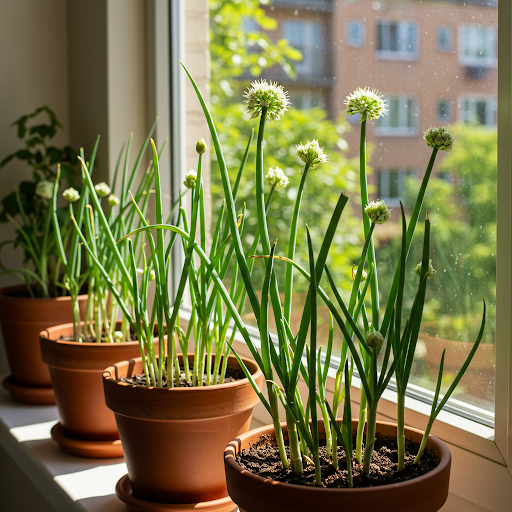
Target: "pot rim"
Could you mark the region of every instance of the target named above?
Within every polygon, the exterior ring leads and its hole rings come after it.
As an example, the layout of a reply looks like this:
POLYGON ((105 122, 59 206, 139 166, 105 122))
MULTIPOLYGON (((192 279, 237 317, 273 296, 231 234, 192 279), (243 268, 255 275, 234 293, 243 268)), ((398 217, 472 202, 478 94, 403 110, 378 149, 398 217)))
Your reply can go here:
MULTIPOLYGON (((149 387, 137 385, 133 385, 125 382, 121 382, 113 377, 119 365, 125 362, 134 366, 138 361, 142 361, 141 357, 118 362, 107 367, 103 372, 102 376, 105 384, 111 385, 111 384, 135 390, 144 390, 135 392, 145 392, 150 391, 153 393, 159 393, 164 394, 169 392, 192 393, 214 391, 221 389, 232 388, 244 386, 249 383, 247 377, 231 382, 207 386, 180 387, 162 388, 153 386, 149 387)), ((253 360, 245 357, 240 357, 248 367, 254 366, 255 371, 251 373, 252 377, 256 381, 262 371, 253 360)), ((194 356, 194 352, 186 354, 189 358, 194 356)), ((233 358, 237 361, 235 356, 229 354, 229 358, 233 358)), ((177 355, 182 357, 182 354, 177 355)))
MULTIPOLYGON (((91 347, 98 347, 102 346, 111 347, 120 345, 125 346, 132 344, 139 344, 138 340, 125 341, 119 342, 108 343, 96 342, 78 342, 75 340, 65 340, 55 339, 51 337, 50 330, 58 328, 65 329, 70 329, 71 332, 73 332, 73 328, 74 322, 62 324, 57 324, 47 328, 43 330, 39 333, 39 337, 47 340, 53 342, 63 345, 72 346, 91 347)), ((81 320, 80 324, 83 326, 86 322, 81 320)))
MULTIPOLYGON (((436 437, 432 435, 428 436, 427 446, 437 445, 440 450, 440 462, 434 469, 423 475, 406 481, 395 483, 371 487, 349 488, 331 488, 303 486, 282 482, 274 481, 270 479, 261 477, 241 467, 236 460, 235 456, 241 448, 241 444, 244 438, 256 436, 259 432, 266 433, 270 427, 274 430, 273 425, 266 425, 240 435, 229 443, 224 452, 224 458, 225 464, 229 465, 234 471, 244 474, 244 478, 249 478, 258 483, 265 484, 270 481, 275 485, 281 486, 285 489, 291 491, 299 489, 307 489, 308 492, 327 493, 333 494, 338 493, 362 494, 369 493, 376 494, 390 488, 399 486, 403 488, 419 485, 425 480, 433 476, 446 470, 451 464, 451 454, 446 444, 436 437)), ((405 426, 405 434, 407 438, 408 432, 414 432, 422 435, 424 431, 411 427, 405 426)), ((389 422, 377 421, 377 433, 379 425, 391 426, 396 428, 396 423, 389 422)), ((282 429, 286 430, 286 422, 281 422, 282 429)), ((352 424, 357 426, 358 420, 353 420, 352 424)), ((336 421, 342 421, 338 417, 336 421)))
MULTIPOLYGON (((14 285, 0 288, 0 299, 5 298, 16 301, 43 301, 47 302, 56 301, 70 301, 71 297, 69 295, 65 296, 44 298, 45 297, 23 297, 10 295, 10 293, 26 290, 27 287, 24 285, 14 285)), ((87 294, 81 294, 77 297, 82 298, 87 297, 87 294)))

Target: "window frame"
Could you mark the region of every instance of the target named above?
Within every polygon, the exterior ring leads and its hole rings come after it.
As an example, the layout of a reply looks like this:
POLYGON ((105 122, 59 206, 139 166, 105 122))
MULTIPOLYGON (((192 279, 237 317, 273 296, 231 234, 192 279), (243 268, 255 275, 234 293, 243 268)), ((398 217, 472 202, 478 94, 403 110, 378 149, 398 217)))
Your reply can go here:
MULTIPOLYGON (((497 120, 498 138, 497 213, 497 273, 500 277, 496 284, 496 360, 495 425, 493 429, 450 412, 442 412, 434 425, 432 433, 449 443, 453 456, 451 492, 464 497, 467 502, 480 506, 485 510, 498 511, 508 511, 512 481, 512 352, 512 322, 510 313, 512 309, 512 100, 510 93, 512 86, 512 3, 500 0, 498 10, 498 57, 500 64, 498 68, 498 98, 499 106, 497 120)), ((428 418, 429 406, 414 397, 406 397, 406 423, 420 429, 425 427, 428 418)), ((384 393, 379 410, 379 419, 396 420, 396 394, 390 389, 384 393)), ((358 382, 356 378, 351 391, 352 403, 357 407, 360 399, 358 382)), ((236 339, 234 349, 242 356, 251 354, 241 339, 236 339)), ((256 421, 266 422, 266 410, 260 405, 255 408, 254 417, 256 421)), ((326 393, 331 397, 335 381, 330 376, 326 393)), ((253 336, 257 340, 257 330, 250 329, 253 336)), ((187 315, 187 310, 183 307, 183 320, 187 315)), ((177 173, 181 181, 183 176, 177 173)), ((185 172, 182 166, 180 172, 185 172)))
POLYGON ((384 94, 383 96, 387 103, 388 109, 388 115, 378 119, 375 128, 375 136, 382 136, 405 137, 412 137, 418 135, 419 118, 412 113, 413 126, 408 126, 403 124, 402 121, 408 117, 408 102, 411 101, 412 108, 418 114, 420 110, 419 100, 416 96, 405 94, 384 94), (399 126, 390 126, 391 118, 391 100, 398 99, 398 116, 399 126))
POLYGON ((419 25, 416 21, 408 20, 398 20, 378 19, 375 27, 376 31, 376 45, 375 56, 377 59, 388 60, 399 60, 414 61, 419 58, 420 51, 419 47, 420 43, 420 36, 419 25), (392 24, 397 24, 399 33, 398 40, 400 40, 400 32, 407 30, 407 26, 413 26, 415 31, 414 50, 410 51, 398 49, 399 50, 388 50, 378 49, 379 37, 379 26, 392 24))
POLYGON ((347 46, 351 48, 356 48, 360 49, 365 47, 366 33, 366 26, 365 21, 361 20, 349 20, 346 24, 346 36, 347 46), (358 34, 360 39, 357 41, 351 41, 351 26, 358 26, 358 34))
POLYGON ((484 127, 492 129, 496 128, 496 123, 487 123, 489 117, 493 117, 497 120, 497 98, 494 96, 486 94, 463 94, 458 99, 458 106, 459 110, 458 117, 464 123, 470 126, 475 126, 484 127), (477 114, 476 102, 485 102, 486 106, 486 124, 475 123, 471 122, 471 119, 466 119, 468 110, 467 111, 464 104, 469 101, 472 105, 470 114, 476 116, 477 114))
MULTIPOLYGON (((492 43, 496 44, 497 35, 496 33, 490 42, 486 40, 486 49, 492 50, 493 56, 482 58, 474 56, 464 56, 464 30, 473 29, 478 30, 478 25, 465 23, 458 26, 458 54, 460 65, 467 67, 486 67, 490 68, 497 67, 498 63, 498 56, 499 50, 497 51, 493 48, 492 43)), ((469 33, 469 40, 473 43, 476 39, 469 33)), ((494 27, 486 27, 487 30, 495 31, 494 27)))

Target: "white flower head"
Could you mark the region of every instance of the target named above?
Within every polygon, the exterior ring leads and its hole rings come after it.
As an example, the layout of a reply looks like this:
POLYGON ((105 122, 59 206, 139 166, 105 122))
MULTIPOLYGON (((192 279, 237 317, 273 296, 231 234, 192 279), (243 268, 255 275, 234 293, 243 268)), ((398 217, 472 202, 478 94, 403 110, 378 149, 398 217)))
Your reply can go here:
POLYGON ((377 90, 366 87, 362 88, 358 88, 346 98, 345 102, 346 108, 346 113, 350 115, 361 114, 361 123, 367 119, 377 119, 381 116, 386 115, 388 112, 385 101, 381 93, 377 90))
POLYGON ((278 121, 282 115, 287 111, 290 104, 289 93, 284 91, 283 87, 272 81, 268 82, 264 79, 252 82, 249 88, 245 91, 243 95, 246 106, 246 111, 251 114, 251 119, 259 116, 265 107, 267 110, 267 122, 278 121))
MULTIPOLYGON (((426 274, 427 279, 429 279, 433 277, 437 272, 433 267, 432 265, 432 261, 433 260, 429 259, 428 268, 426 274)), ((422 266, 422 262, 419 262, 415 268, 415 271, 418 276, 421 277, 422 266)))
POLYGON ((102 198, 105 197, 110 194, 111 190, 111 188, 104 182, 103 182, 96 184, 94 188, 98 196, 98 197, 102 198))
MULTIPOLYGON (((361 275, 360 282, 362 282, 366 281, 368 275, 366 271, 363 268, 361 275)), ((357 269, 352 268, 352 279, 355 280, 357 272, 357 269)))
POLYGON ((78 191, 72 187, 70 187, 63 192, 63 195, 64 199, 70 203, 76 202, 80 197, 80 195, 78 191))
POLYGON ((115 331, 113 334, 114 343, 115 342, 122 342, 124 337, 122 331, 115 331))
POLYGON ((381 347, 382 346, 384 342, 384 338, 380 332, 375 330, 372 326, 371 328, 366 334, 366 342, 369 347, 373 349, 377 349, 381 347))
POLYGON ((424 139, 429 147, 440 150, 448 152, 452 150, 455 140, 454 136, 452 131, 448 131, 443 127, 435 128, 437 127, 431 127, 426 131, 424 133, 424 139))
POLYGON ((384 201, 379 200, 377 201, 372 201, 366 206, 364 210, 369 219, 374 223, 379 224, 386 222, 389 218, 391 214, 391 209, 387 207, 384 201))
POLYGON ((266 176, 265 177, 270 186, 274 186, 275 190, 277 191, 287 186, 289 182, 289 178, 285 174, 281 168, 276 167, 274 168, 270 168, 266 176))
POLYGON ((309 164, 310 168, 314 168, 321 164, 328 162, 328 155, 324 151, 324 149, 319 146, 318 140, 314 139, 315 140, 309 141, 305 144, 300 144, 296 145, 297 154, 300 158, 305 164, 309 164))
POLYGON ((184 182, 183 182, 186 187, 190 189, 194 189, 196 187, 197 175, 196 171, 192 170, 190 172, 186 174, 184 182))
POLYGON ((120 199, 114 194, 110 194, 108 198, 108 202, 111 207, 116 206, 120 203, 120 199))
POLYGON ((40 197, 46 199, 51 199, 53 196, 53 192, 54 184, 51 182, 45 180, 41 180, 43 181, 38 182, 35 189, 35 194, 40 197))

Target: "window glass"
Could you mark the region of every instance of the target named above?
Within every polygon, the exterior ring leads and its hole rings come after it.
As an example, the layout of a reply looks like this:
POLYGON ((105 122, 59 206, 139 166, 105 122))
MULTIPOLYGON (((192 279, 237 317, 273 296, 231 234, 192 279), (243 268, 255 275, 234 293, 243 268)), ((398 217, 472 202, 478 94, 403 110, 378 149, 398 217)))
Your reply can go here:
MULTIPOLYGON (((212 109, 233 177, 243 155, 247 133, 258 125, 243 112, 242 93, 253 79, 277 80, 291 94, 292 108, 278 121, 266 127, 265 166, 282 168, 290 181, 288 188, 279 191, 267 214, 271 239, 278 239, 277 253, 285 255, 293 207, 301 176, 301 164, 295 153, 295 144, 316 138, 329 155, 329 163, 318 167, 306 184, 299 223, 297 262, 307 266, 306 222, 310 227, 315 244, 320 242, 341 189, 347 192, 350 199, 330 257, 335 280, 343 291, 351 289, 351 268, 357 262, 362 245, 358 158, 360 130, 359 117, 345 115, 344 98, 358 87, 378 88, 385 96, 389 114, 367 125, 370 200, 386 198, 393 208, 391 219, 375 232, 381 303, 385 303, 400 249, 400 199, 409 219, 413 202, 431 154, 422 133, 431 126, 444 125, 455 133, 456 141, 451 153, 439 151, 422 210, 429 210, 431 225, 431 255, 437 274, 429 281, 412 382, 433 391, 443 348, 447 348, 443 386, 451 382, 476 338, 482 315, 481 295, 487 302, 487 319, 484 340, 454 398, 466 404, 494 411, 494 358, 496 273, 497 63, 497 2, 438 0, 389 0, 385 2, 276 0, 261 5, 258 1, 212 0, 211 75, 212 109), (258 54, 242 50, 252 43, 236 13, 258 23, 258 54), (239 54, 240 62, 234 67, 229 51, 239 54)), ((246 203, 245 243, 249 244, 257 222, 252 181, 255 156, 252 150, 238 200, 240 211, 246 203)), ((294 292, 291 329, 297 331, 307 284, 298 280, 294 292)), ((414 267, 420 259, 423 228, 418 225, 406 272, 414 276, 414 267)), ((213 212, 219 211, 222 193, 213 155, 211 185, 213 212)), ((405 293, 410 306, 417 282, 410 278, 405 293)), ((329 317, 323 311, 319 336, 325 336, 329 317)), ((255 264, 255 282, 263 278, 263 265, 255 264)), ((278 281, 285 274, 282 266, 278 281)))
POLYGON ((437 47, 439 51, 444 52, 448 52, 452 50, 453 46, 453 36, 451 27, 446 27, 438 27, 437 32, 437 47))
POLYGON ((362 47, 364 44, 364 22, 360 21, 352 21, 352 20, 347 23, 347 42, 349 46, 354 47, 362 47))

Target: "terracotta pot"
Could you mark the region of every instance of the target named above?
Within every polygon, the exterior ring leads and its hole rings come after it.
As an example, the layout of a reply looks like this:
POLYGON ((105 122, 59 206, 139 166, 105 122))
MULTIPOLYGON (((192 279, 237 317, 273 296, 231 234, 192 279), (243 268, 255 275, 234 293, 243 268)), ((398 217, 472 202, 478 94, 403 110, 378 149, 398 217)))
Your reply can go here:
MULTIPOLYGON (((434 470, 417 478, 404 482, 368 488, 344 489, 332 489, 294 485, 265 479, 243 469, 236 461, 235 455, 247 449, 264 435, 274 436, 274 426, 265 426, 246 433, 233 440, 226 448, 224 458, 228 492, 232 499, 240 508, 240 512, 284 512, 288 511, 307 512, 314 510, 356 510, 360 512, 398 512, 402 511, 413 512, 437 512, 447 500, 451 459, 450 453, 446 445, 433 436, 429 436, 426 447, 434 449, 441 461, 434 470)), ((385 435, 396 436, 396 424, 377 422, 377 432, 385 435)), ((420 442, 424 432, 411 428, 406 428, 406 438, 420 442)), ((323 435, 323 423, 319 421, 319 429, 323 435)), ((357 421, 353 421, 354 434, 357 428, 357 421)), ((284 422, 281 427, 286 434, 286 426, 284 422)))
MULTIPOLYGON (((495 344, 480 344, 474 356, 459 385, 461 390, 464 389, 464 393, 490 402, 494 401, 495 373, 495 344)), ((455 376, 459 371, 472 348, 474 343, 444 339, 424 333, 420 333, 418 338, 425 343, 426 351, 424 359, 425 365, 432 379, 436 382, 438 377, 439 367, 443 351, 446 347, 444 366, 444 375, 451 374, 455 376)))
MULTIPOLYGON (((23 296, 25 286, 16 286, 0 289, 0 321, 11 374, 4 382, 4 386, 10 391, 14 399, 27 403, 40 404, 54 404, 55 400, 51 386, 51 380, 47 365, 42 362, 39 341, 39 332, 50 326, 71 322, 72 316, 70 297, 64 297, 44 299, 35 299, 23 296)), ((81 313, 83 317, 87 295, 79 296, 81 313)))
POLYGON ((73 324, 69 323, 48 328, 40 333, 40 344, 43 361, 48 365, 61 422, 52 429, 52 436, 64 451, 75 455, 98 458, 121 457, 123 453, 113 412, 105 404, 102 379, 104 369, 115 361, 140 356, 139 343, 135 341, 118 343, 82 343, 60 340, 60 336, 73 337, 73 324))
MULTIPOLYGON (((148 388, 130 385, 115 380, 121 377, 142 373, 142 359, 121 362, 106 369, 103 375, 106 403, 114 411, 124 451, 133 496, 139 500, 164 504, 188 504, 189 508, 208 508, 210 502, 215 502, 227 496, 226 483, 223 469, 222 454, 228 441, 249 428, 253 407, 260 401, 247 379, 219 385, 189 388, 148 388)), ((254 362, 243 359, 258 385, 262 385, 263 375, 254 362)), ((230 355, 228 367, 240 368, 236 358, 230 355)), ((117 495, 126 502, 131 510, 140 510, 140 508, 131 508, 123 493, 118 490, 117 495)), ((189 362, 193 364, 193 355, 189 354, 189 362)))

